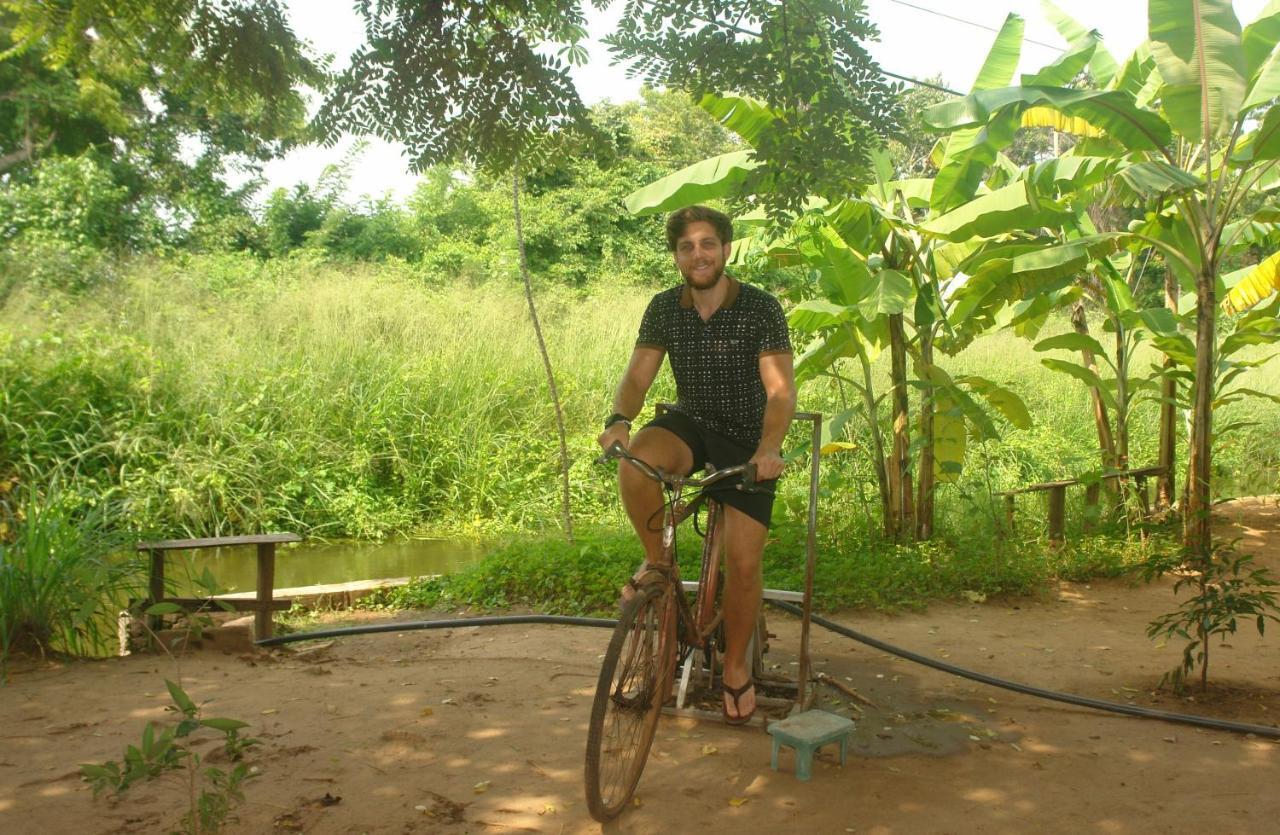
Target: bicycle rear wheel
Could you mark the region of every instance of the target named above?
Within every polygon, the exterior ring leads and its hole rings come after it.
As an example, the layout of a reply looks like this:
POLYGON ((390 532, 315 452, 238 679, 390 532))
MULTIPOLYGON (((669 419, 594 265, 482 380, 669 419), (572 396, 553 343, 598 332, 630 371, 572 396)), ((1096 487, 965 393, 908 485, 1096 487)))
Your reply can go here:
POLYGON ((629 802, 643 770, 667 691, 670 687, 674 647, 670 585, 663 583, 643 588, 624 607, 602 664, 588 732, 585 766, 586 797, 591 816, 603 823, 617 816, 629 802))

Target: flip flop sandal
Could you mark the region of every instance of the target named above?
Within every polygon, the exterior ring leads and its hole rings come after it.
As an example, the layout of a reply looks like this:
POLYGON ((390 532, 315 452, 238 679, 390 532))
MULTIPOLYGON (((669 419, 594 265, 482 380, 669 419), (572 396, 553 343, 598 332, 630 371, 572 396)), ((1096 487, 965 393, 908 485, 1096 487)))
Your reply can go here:
POLYGON ((733 698, 733 707, 739 715, 735 717, 729 714, 728 708, 722 697, 722 710, 725 722, 730 725, 745 725, 754 715, 755 707, 748 713, 742 716, 739 699, 749 690, 754 689, 754 681, 749 678, 744 684, 736 688, 722 683, 722 693, 733 698))

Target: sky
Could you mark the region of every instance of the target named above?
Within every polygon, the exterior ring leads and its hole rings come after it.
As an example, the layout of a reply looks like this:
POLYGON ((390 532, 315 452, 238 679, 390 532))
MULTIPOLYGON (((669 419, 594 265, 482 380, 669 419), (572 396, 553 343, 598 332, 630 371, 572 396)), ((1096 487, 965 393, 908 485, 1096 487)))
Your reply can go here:
MULTIPOLYGON (((868 16, 881 32, 879 41, 866 44, 869 51, 887 73, 923 79, 940 75, 952 89, 968 91, 997 31, 1009 13, 1017 13, 1026 20, 1020 72, 1032 71, 1051 61, 1066 44, 1043 15, 1040 0, 969 0, 963 4, 950 0, 865 0, 868 16)), ((363 25, 350 0, 288 0, 290 21, 299 36, 311 42, 317 51, 334 55, 336 67, 344 67, 363 37, 363 25)), ((1107 49, 1121 62, 1147 37, 1146 0, 1055 0, 1058 7, 1086 27, 1098 30, 1107 49)), ((387 194, 404 199, 417 185, 398 146, 372 138, 353 167, 348 199, 387 194)), ((588 105, 606 99, 618 102, 638 97, 639 83, 626 77, 623 68, 610 65, 608 51, 595 41, 587 45, 591 58, 586 66, 572 69, 579 92, 588 105)), ((276 187, 290 187, 299 182, 315 184, 325 166, 340 161, 357 140, 348 137, 332 148, 304 147, 266 165, 264 196, 276 187)), ((610 32, 623 4, 617 0, 603 12, 588 10, 589 31, 594 39, 610 32)), ((1268 0, 1233 0, 1237 16, 1244 25, 1255 19, 1268 0)))

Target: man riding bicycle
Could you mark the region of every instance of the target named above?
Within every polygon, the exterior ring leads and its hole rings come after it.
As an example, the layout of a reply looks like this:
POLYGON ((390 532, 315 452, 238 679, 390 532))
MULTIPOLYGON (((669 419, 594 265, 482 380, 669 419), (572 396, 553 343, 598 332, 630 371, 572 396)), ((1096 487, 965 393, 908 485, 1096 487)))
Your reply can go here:
MULTIPOLYGON (((725 214, 704 206, 691 206, 669 215, 665 238, 684 283, 654 295, 643 317, 634 351, 614 397, 613 410, 598 441, 605 448, 616 442, 654 468, 685 476, 709 463, 718 469, 749 462, 756 467, 759 492, 742 492, 728 485, 710 492, 725 507, 726 581, 723 607, 725 632, 722 711, 728 724, 744 724, 755 714, 756 702, 747 653, 762 598, 761 560, 771 520, 774 481, 782 474, 781 444, 795 412, 796 398, 792 353, 785 317, 778 301, 767 292, 739 282, 724 272, 732 244, 732 223, 725 214), (669 356, 678 391, 675 407, 647 424, 631 438, 630 428, 665 357, 669 356)), ((661 488, 633 467, 620 467, 619 484, 622 501, 645 550, 645 568, 664 562, 661 530, 650 523, 661 516, 661 488)), ((635 592, 630 586, 622 591, 626 598, 635 592)))

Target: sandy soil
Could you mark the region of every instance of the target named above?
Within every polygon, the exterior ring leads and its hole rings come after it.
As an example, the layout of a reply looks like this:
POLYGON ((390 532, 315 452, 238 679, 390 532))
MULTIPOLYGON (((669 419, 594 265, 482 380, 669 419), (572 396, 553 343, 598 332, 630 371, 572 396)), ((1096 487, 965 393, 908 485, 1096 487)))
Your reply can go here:
MULTIPOLYGON (((789 751, 775 773, 766 732, 664 717, 634 807, 604 830, 631 833, 686 832, 711 824, 750 833, 792 831, 879 833, 1166 832, 1264 833, 1280 831, 1280 745, 1268 739, 1125 717, 1036 699, 937 673, 818 629, 813 644, 816 665, 876 704, 874 708, 824 687, 820 706, 858 718, 855 746, 843 768, 832 751, 822 755, 808 784, 795 780, 789 751)), ((609 632, 585 628, 505 626, 362 636, 298 651, 205 650, 191 653, 181 665, 182 681, 210 714, 249 720, 262 744, 249 758, 257 770, 230 831, 343 833, 596 832, 582 797, 583 746, 594 680, 609 632)), ((1107 581, 1061 585, 1040 599, 935 606, 921 614, 834 613, 831 619, 898 645, 994 675, 1081 695, 1274 726, 1280 721, 1280 658, 1274 636, 1261 640, 1251 626, 1216 652, 1211 670, 1216 686, 1208 699, 1152 694, 1160 675, 1177 661, 1178 646, 1157 647, 1143 635, 1146 622, 1172 606, 1171 582, 1145 586, 1107 581)), ((95 798, 78 777, 78 763, 117 758, 148 721, 166 718, 163 678, 176 675, 168 659, 137 657, 26 670, 0 691, 0 833, 160 832, 175 826, 183 810, 183 789, 171 781, 136 785, 120 799, 95 798)), ((1224 524, 1236 525, 1246 549, 1280 572, 1280 509, 1270 498, 1224 506, 1224 524)), ((773 612, 771 663, 790 668, 798 648, 798 622, 773 612)))

